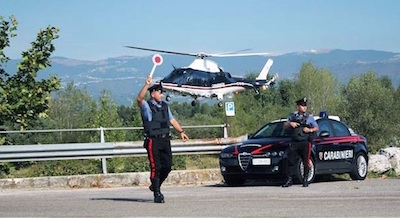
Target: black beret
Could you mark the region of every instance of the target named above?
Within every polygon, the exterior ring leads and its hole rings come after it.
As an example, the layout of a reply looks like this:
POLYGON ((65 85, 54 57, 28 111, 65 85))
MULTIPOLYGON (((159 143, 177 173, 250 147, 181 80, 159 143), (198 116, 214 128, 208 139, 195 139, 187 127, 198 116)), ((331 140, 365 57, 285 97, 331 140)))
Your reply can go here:
POLYGON ((303 97, 305 98, 300 99, 296 101, 296 104, 299 105, 307 106, 307 100, 308 102, 307 98, 303 97))
POLYGON ((148 90, 151 94, 153 91, 159 91, 160 89, 162 93, 163 89, 161 84, 160 84, 156 84, 152 85, 152 86, 148 88, 148 90))

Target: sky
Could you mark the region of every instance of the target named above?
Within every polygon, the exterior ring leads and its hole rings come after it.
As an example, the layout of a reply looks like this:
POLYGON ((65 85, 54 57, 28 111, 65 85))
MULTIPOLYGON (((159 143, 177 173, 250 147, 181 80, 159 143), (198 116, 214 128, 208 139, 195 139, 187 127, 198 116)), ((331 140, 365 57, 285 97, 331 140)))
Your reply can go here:
POLYGON ((3 51, 12 59, 21 58, 21 52, 28 50, 40 30, 52 25, 60 29, 59 38, 53 41, 56 49, 51 55, 83 60, 100 60, 112 57, 150 55, 155 53, 125 48, 126 45, 172 51, 195 53, 199 52, 214 53, 232 52, 247 49, 251 52, 270 52, 276 55, 311 50, 342 49, 348 50, 369 49, 393 52, 400 52, 400 1, 394 0, 255 0, 158 0, 0 0, 0 15, 5 19, 14 14, 19 22, 16 37, 11 39, 11 46, 3 51))

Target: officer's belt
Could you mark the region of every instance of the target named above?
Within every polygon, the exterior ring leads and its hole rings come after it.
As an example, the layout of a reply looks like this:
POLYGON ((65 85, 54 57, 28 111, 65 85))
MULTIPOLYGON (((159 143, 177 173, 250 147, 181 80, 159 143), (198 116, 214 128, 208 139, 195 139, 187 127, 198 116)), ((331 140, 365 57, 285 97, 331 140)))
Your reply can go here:
POLYGON ((168 138, 171 136, 168 134, 161 134, 159 135, 154 135, 148 137, 150 138, 168 138))

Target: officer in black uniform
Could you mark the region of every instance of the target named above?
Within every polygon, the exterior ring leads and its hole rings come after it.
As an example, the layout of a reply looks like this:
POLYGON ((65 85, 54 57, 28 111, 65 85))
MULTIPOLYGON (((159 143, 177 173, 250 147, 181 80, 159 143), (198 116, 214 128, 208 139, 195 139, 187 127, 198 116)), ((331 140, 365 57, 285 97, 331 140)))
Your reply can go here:
POLYGON ((290 114, 288 121, 284 125, 285 128, 291 128, 291 136, 292 140, 289 146, 289 151, 287 159, 287 178, 286 182, 281 187, 290 187, 293 183, 293 177, 296 171, 296 164, 299 157, 302 159, 304 168, 303 187, 308 187, 309 162, 313 137, 314 133, 318 131, 318 125, 312 115, 307 114, 307 98, 303 98, 296 101, 297 108, 296 112, 290 114))
POLYGON ((187 141, 189 138, 178 122, 172 115, 169 106, 163 100, 163 90, 161 84, 156 84, 150 87, 149 87, 152 82, 152 78, 148 77, 145 84, 137 96, 137 102, 141 110, 141 114, 144 128, 144 139, 145 137, 144 146, 147 151, 150 164, 150 176, 151 184, 149 189, 154 192, 154 203, 164 203, 164 197, 160 190, 162 184, 168 176, 169 172, 171 171, 172 161, 172 156, 170 140, 170 126, 172 125, 180 134, 183 141, 187 141), (147 101, 144 100, 147 90, 150 92, 151 99, 147 101))

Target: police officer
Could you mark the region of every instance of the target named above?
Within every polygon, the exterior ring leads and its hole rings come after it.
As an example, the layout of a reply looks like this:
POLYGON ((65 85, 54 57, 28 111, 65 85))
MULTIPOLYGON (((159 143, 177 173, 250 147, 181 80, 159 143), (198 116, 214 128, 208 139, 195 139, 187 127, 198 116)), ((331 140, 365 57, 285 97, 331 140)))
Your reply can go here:
POLYGON ((303 183, 303 187, 308 187, 309 162, 311 150, 312 141, 314 133, 318 131, 318 125, 314 119, 313 116, 307 113, 307 98, 303 98, 296 101, 297 108, 296 112, 290 114, 288 121, 284 125, 285 128, 291 128, 291 138, 292 140, 289 146, 289 151, 287 159, 288 168, 287 171, 287 178, 286 182, 281 187, 290 187, 293 183, 293 177, 296 171, 296 164, 299 156, 303 162, 304 170, 303 183))
POLYGON ((161 84, 154 84, 153 86, 149 87, 152 82, 152 78, 148 77, 145 84, 137 96, 137 102, 141 110, 141 114, 144 128, 144 135, 145 139, 144 146, 146 148, 150 165, 150 176, 151 184, 149 189, 154 192, 154 203, 164 203, 164 196, 159 189, 171 170, 172 162, 172 156, 170 140, 170 124, 180 133, 180 136, 183 141, 187 141, 189 138, 178 122, 173 116, 168 105, 163 100, 163 90, 161 84), (147 90, 150 92, 151 99, 147 101, 144 100, 147 90))

